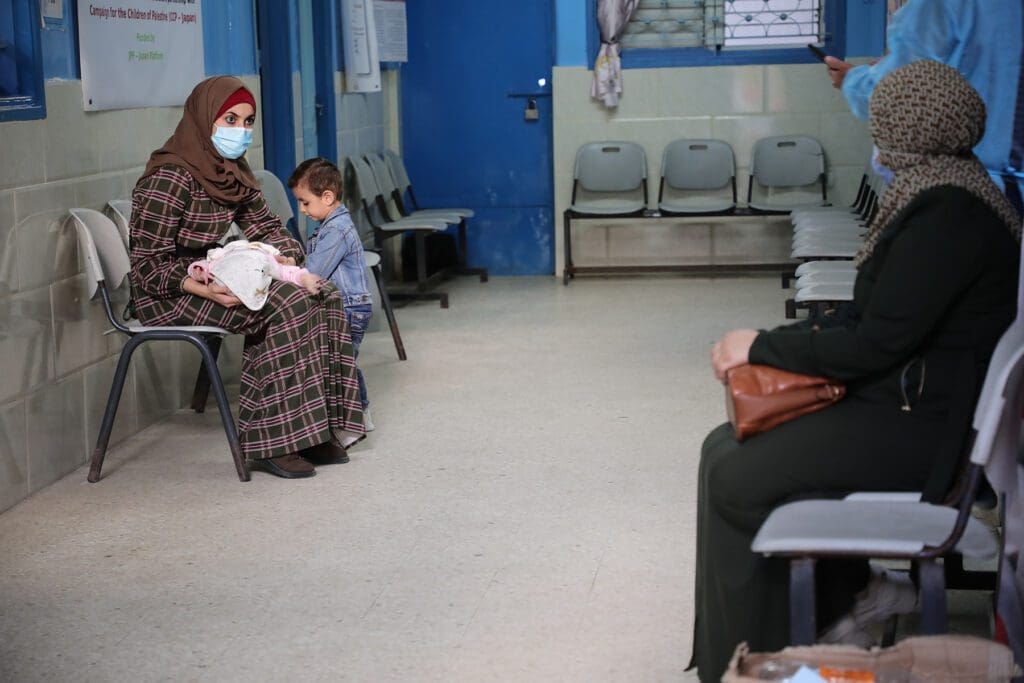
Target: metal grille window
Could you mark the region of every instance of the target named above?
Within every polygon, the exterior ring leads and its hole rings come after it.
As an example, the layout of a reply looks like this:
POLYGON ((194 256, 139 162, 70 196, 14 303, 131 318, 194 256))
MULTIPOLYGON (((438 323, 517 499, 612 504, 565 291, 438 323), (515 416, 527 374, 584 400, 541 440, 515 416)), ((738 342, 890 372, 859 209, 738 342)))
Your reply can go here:
POLYGON ((824 0, 639 0, 637 10, 620 39, 623 48, 680 48, 705 46, 712 49, 720 47, 785 47, 824 42, 824 0))
POLYGON ((0 2, 0 121, 43 118, 45 114, 43 87, 41 48, 39 34, 39 0, 7 0, 0 2))

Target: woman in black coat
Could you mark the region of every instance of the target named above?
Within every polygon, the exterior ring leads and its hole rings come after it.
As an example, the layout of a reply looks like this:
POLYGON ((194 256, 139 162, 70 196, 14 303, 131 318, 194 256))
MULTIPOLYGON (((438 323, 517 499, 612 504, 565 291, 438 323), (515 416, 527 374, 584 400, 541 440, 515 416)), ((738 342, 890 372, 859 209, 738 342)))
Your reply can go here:
MULTIPOLYGON (((844 381, 848 396, 832 407, 791 421, 739 444, 726 423, 712 431, 703 444, 699 476, 694 662, 702 681, 718 681, 738 643, 746 640, 754 652, 780 649, 789 639, 787 562, 753 554, 749 546, 761 524, 776 506, 799 497, 840 497, 849 491, 924 491, 926 499, 937 500, 950 488, 968 433, 972 411, 993 347, 1015 314, 1021 220, 971 152, 984 132, 985 108, 979 96, 956 70, 936 62, 920 61, 894 71, 879 83, 870 102, 870 125, 881 163, 895 173, 859 256, 852 314, 848 320, 815 326, 799 324, 768 331, 738 330, 727 333, 712 349, 712 367, 720 381, 729 369, 749 362, 844 381)), ((826 561, 819 564, 819 622, 827 626, 847 613, 870 577, 867 562, 826 561)))

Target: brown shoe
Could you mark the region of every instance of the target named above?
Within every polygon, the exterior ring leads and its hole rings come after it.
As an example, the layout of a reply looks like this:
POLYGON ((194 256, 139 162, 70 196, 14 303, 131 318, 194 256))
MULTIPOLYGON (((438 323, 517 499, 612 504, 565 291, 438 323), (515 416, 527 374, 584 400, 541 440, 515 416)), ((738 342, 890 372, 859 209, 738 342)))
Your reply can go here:
POLYGON ((348 463, 350 459, 344 447, 338 444, 329 441, 303 450, 301 452, 302 457, 317 465, 340 464, 348 463))
POLYGON ((267 459, 253 460, 250 464, 250 468, 259 469, 282 478, 303 478, 315 476, 316 472, 314 466, 297 453, 292 453, 267 459))

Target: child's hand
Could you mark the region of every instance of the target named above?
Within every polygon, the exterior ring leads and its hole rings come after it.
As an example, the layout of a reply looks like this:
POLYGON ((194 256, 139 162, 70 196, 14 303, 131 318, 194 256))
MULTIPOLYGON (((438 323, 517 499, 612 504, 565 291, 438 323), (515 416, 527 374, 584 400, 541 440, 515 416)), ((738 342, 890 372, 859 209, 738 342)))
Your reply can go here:
POLYGON ((300 280, 304 288, 311 294, 315 294, 319 292, 326 283, 326 281, 316 275, 311 273, 308 273, 301 276, 300 280))
POLYGON ((296 260, 292 257, 285 256, 280 254, 274 256, 276 261, 280 264, 290 266, 296 266, 296 260))

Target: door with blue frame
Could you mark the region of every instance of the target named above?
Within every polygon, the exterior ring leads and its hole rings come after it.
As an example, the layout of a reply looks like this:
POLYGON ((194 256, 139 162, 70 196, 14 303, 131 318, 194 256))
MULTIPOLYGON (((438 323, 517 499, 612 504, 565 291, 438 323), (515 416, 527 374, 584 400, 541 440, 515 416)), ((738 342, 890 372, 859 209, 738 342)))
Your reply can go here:
POLYGON ((554 43, 552 0, 524 2, 481 2, 477 0, 445 0, 441 2, 407 2, 408 62, 401 67, 402 154, 421 207, 469 207, 477 213, 469 222, 469 265, 486 267, 494 275, 553 274, 554 266, 551 73, 554 43))

